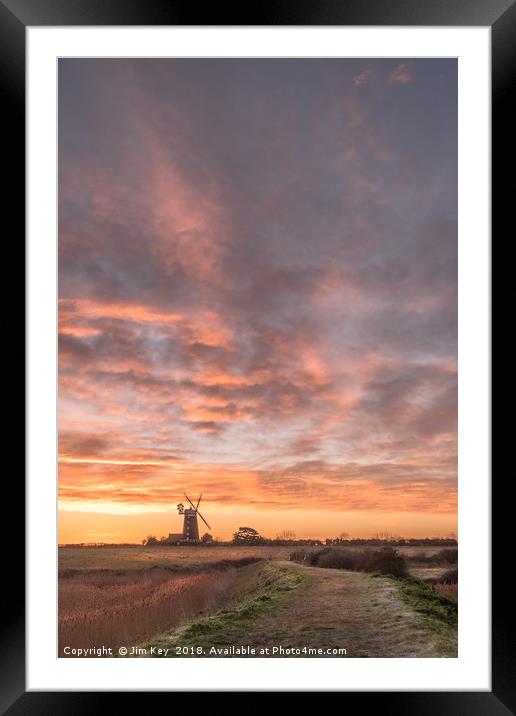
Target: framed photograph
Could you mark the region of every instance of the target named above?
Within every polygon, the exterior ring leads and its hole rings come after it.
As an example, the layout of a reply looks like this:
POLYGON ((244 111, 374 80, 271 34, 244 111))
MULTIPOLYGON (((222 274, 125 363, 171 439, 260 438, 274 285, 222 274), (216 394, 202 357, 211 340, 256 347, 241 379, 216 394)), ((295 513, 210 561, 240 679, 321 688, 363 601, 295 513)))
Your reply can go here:
MULTIPOLYGON (((510 713, 515 707, 509 596, 492 581, 492 554, 502 555, 510 522, 500 516, 491 534, 493 509, 507 501, 504 483, 491 486, 490 380, 491 168, 509 163, 508 88, 514 66, 515 5, 509 1, 482 6, 364 2, 296 7, 289 3, 231 18, 225 9, 196 18, 185 6, 146 2, 1 2, 0 7, 3 94, 14 153, 8 205, 26 217, 27 337, 26 603, 24 599, 21 545, 12 545, 14 588, 2 651, 3 709, 11 713, 90 713, 111 692, 340 691, 347 698, 373 700, 389 713, 510 713)), ((503 189, 493 206, 496 217, 508 206, 503 189)))

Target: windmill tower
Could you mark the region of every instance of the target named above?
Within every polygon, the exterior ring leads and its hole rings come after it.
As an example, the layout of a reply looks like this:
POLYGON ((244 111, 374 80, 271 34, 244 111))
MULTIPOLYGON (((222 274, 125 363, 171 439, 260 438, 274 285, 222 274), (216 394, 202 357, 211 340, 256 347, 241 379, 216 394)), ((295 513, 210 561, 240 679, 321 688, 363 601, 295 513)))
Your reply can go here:
POLYGON ((184 516, 183 525, 182 542, 199 542, 199 531, 197 517, 199 517, 206 525, 210 530, 211 528, 199 511, 198 508, 202 498, 202 493, 199 497, 195 506, 186 493, 184 493, 191 507, 185 507, 181 503, 177 506, 179 513, 184 516))

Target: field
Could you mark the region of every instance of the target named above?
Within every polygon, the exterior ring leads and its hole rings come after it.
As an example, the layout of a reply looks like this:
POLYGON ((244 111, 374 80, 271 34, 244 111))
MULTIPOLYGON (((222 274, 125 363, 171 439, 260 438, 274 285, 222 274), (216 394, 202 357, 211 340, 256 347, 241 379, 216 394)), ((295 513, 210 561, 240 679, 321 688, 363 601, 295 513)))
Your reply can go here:
MULTIPOLYGON (((151 567, 186 568, 201 565, 209 565, 214 562, 229 560, 238 560, 249 557, 276 560, 288 560, 290 554, 295 548, 291 546, 244 546, 212 545, 210 546, 169 546, 148 548, 144 547, 64 547, 59 549, 59 571, 83 569, 143 569, 151 567)), ((408 546, 397 549, 400 553, 410 558, 429 556, 439 553, 440 547, 418 547, 408 546)), ((347 547, 344 549, 359 550, 364 547, 347 547)), ((319 548, 305 548, 314 550, 319 548)))
POLYGON ((213 546, 172 546, 147 548, 143 547, 68 547, 59 549, 59 572, 69 569, 142 569, 153 567, 184 568, 188 569, 193 567, 226 560, 238 560, 249 557, 254 557, 266 559, 288 559, 292 547, 230 546, 213 546))
MULTIPOLYGON (((114 650, 109 656, 118 656, 120 647, 128 647, 130 656, 235 656, 211 651, 237 644, 250 644, 259 649, 288 648, 294 652, 275 656, 330 656, 403 657, 454 656, 456 652, 456 583, 440 583, 456 555, 431 548, 406 547, 402 550, 408 571, 405 579, 338 568, 331 560, 355 549, 333 548, 319 566, 311 566, 310 561, 288 561, 293 549, 287 546, 247 547, 220 546, 198 547, 115 547, 59 549, 59 656, 95 655, 72 650, 105 647, 114 650), (306 647, 326 650, 345 649, 346 653, 296 653, 306 647)), ((306 548, 309 555, 322 548, 306 548)))

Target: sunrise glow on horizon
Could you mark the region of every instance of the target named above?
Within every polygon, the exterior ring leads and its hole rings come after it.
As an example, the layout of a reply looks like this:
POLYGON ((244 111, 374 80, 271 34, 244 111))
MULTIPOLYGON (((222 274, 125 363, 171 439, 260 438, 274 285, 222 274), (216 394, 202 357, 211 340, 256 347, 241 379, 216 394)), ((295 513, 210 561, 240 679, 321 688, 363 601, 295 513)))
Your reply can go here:
POLYGON ((362 538, 384 531, 407 537, 444 536, 457 531, 457 60, 331 60, 67 59, 59 61, 59 542, 139 542, 149 533, 159 537, 182 529, 176 506, 185 493, 203 496, 203 510, 215 536, 226 540, 241 525, 250 525, 269 538, 289 529, 301 538, 335 537, 343 532, 362 538))

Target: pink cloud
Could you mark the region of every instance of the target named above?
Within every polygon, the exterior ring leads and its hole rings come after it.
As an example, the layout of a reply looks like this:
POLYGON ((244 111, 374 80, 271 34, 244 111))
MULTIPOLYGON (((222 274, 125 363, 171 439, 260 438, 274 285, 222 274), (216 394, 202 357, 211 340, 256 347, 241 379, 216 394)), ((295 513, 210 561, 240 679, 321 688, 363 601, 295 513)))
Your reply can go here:
POLYGON ((360 87, 367 84, 371 80, 372 74, 371 70, 366 69, 357 75, 352 78, 353 85, 357 87, 360 87))
POLYGON ((409 83, 413 81, 413 76, 410 71, 411 67, 411 63, 401 63, 390 73, 389 78, 389 82, 396 83, 404 84, 409 83))

